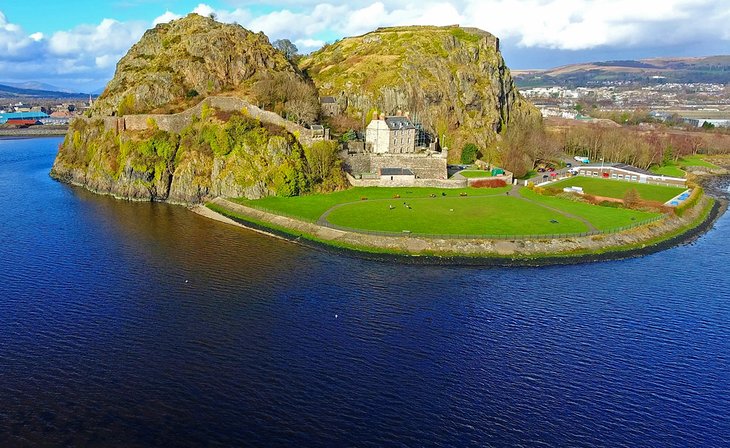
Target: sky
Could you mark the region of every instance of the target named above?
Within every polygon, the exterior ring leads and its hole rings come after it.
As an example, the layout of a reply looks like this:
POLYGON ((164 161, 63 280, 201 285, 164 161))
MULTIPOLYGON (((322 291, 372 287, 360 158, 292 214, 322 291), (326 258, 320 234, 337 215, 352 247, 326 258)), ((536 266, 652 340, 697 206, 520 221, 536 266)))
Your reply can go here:
POLYGON ((255 32, 262 31, 272 40, 286 38, 294 42, 304 54, 340 38, 365 33, 381 26, 406 25, 449 25, 474 26, 493 33, 501 39, 502 52, 509 67, 513 69, 546 68, 580 62, 632 59, 665 56, 703 56, 730 53, 730 0, 382 0, 378 1, 290 0, 263 3, 244 0, 103 0, 58 0, 43 2, 0 0, 0 82, 36 81, 84 92, 100 90, 111 78, 117 62, 148 28, 195 12, 205 15, 215 13, 219 21, 237 23, 255 32))

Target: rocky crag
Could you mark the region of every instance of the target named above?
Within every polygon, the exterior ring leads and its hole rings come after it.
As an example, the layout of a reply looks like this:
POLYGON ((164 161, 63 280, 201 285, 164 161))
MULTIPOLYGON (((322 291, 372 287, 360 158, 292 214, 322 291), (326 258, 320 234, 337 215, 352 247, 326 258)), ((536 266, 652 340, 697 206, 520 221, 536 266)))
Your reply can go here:
POLYGON ((446 137, 446 143, 456 149, 468 141, 483 146, 493 145, 499 132, 508 124, 522 119, 539 117, 538 111, 519 94, 500 52, 498 39, 489 33, 475 28, 414 26, 410 27, 382 28, 362 36, 347 38, 326 47, 303 59, 299 66, 314 82, 321 95, 334 96, 347 115, 369 121, 376 112, 390 114, 410 112, 433 135, 446 137))
POLYGON ((197 203, 216 196, 257 198, 274 194, 289 196, 324 188, 336 188, 344 184, 342 173, 334 162, 330 172, 320 170, 310 176, 307 130, 271 112, 262 111, 248 102, 254 81, 264 76, 283 75, 305 83, 295 67, 279 52, 273 48, 263 34, 254 34, 236 25, 226 25, 194 14, 149 30, 118 64, 116 74, 92 109, 89 117, 73 121, 50 174, 56 179, 83 186, 93 191, 126 199, 164 201, 187 204, 197 203))
POLYGON ((199 102, 202 98, 224 92, 236 92, 246 97, 255 78, 282 72, 297 76, 296 69, 285 57, 270 44, 268 38, 262 33, 253 33, 239 26, 220 23, 210 18, 192 14, 182 19, 159 25, 148 31, 117 64, 116 73, 92 108, 93 116, 104 116, 134 114, 153 112, 166 113, 179 112, 199 102))

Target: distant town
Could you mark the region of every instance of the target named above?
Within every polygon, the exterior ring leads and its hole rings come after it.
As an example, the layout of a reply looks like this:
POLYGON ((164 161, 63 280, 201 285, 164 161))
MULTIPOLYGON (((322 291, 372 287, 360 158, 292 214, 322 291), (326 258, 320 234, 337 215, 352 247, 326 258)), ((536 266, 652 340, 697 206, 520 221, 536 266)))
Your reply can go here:
POLYGON ((573 88, 560 86, 544 87, 536 87, 522 90, 523 95, 535 104, 541 111, 544 117, 558 117, 572 119, 586 119, 600 117, 600 112, 646 110, 648 119, 664 122, 673 120, 691 127, 730 127, 730 88, 722 84, 694 83, 671 83, 642 86, 632 83, 613 82, 609 85, 597 87, 579 87, 573 88))
POLYGON ((42 125, 51 126, 67 126, 73 118, 83 115, 93 104, 93 97, 90 96, 87 100, 75 100, 55 101, 43 98, 35 99, 9 100, 0 104, 0 129, 16 129, 42 125))

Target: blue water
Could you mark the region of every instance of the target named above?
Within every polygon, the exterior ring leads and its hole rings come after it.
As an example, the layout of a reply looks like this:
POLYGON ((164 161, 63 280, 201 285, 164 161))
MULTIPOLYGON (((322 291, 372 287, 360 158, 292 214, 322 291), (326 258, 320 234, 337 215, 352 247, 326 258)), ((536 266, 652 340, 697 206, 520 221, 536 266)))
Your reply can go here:
POLYGON ((117 201, 52 181, 48 175, 59 139, 0 140, 0 446, 359 446, 497 446, 730 447, 730 219, 725 215, 709 233, 693 243, 639 259, 573 266, 538 268, 476 268, 412 266, 366 261, 313 250, 204 219, 178 206, 117 201))

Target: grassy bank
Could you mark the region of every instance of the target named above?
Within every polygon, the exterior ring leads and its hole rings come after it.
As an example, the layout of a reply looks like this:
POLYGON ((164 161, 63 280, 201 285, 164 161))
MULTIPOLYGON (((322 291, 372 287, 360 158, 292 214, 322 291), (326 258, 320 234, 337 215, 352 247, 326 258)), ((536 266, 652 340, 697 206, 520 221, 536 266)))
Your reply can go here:
POLYGON ((685 168, 690 167, 703 167, 713 169, 721 169, 718 166, 706 161, 702 155, 693 155, 677 160, 679 161, 670 161, 661 165, 655 165, 650 168, 651 171, 657 174, 674 177, 678 177, 682 178, 686 176, 685 168))

